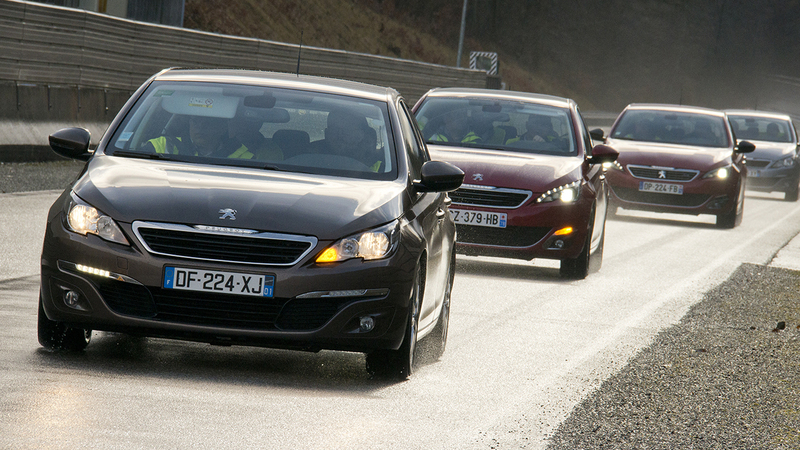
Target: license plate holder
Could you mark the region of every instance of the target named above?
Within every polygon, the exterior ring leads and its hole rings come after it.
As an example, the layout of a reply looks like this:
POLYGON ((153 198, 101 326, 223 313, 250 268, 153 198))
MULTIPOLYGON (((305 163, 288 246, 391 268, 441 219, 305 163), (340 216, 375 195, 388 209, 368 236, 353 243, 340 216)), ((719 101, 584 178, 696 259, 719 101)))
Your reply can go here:
POLYGON ((669 194, 676 195, 683 195, 683 186, 678 184, 666 183, 660 183, 644 181, 639 181, 639 192, 648 192, 669 194))
POLYGON ((165 267, 162 288, 171 289, 213 293, 229 295, 242 295, 272 298, 274 294, 275 279, 274 275, 259 274, 187 268, 169 266, 165 267))
POLYGON ((470 225, 497 228, 506 228, 507 224, 507 214, 483 211, 471 210, 450 209, 450 214, 456 224, 470 225))

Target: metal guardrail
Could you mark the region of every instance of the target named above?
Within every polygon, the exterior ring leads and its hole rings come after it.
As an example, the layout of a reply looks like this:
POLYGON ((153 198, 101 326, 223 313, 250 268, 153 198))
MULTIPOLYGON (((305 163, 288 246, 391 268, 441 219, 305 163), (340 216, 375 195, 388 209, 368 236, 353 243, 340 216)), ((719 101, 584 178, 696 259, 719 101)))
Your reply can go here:
MULTIPOLYGON (((299 45, 216 34, 129 20, 83 10, 15 0, 0 0, 0 105, 0 161, 38 160, 51 157, 46 136, 61 127, 80 125, 96 131, 103 130, 135 89, 149 77, 167 67, 218 68, 240 68, 294 73, 297 68, 299 45)), ((494 81, 485 72, 387 57, 304 46, 301 51, 300 73, 345 79, 393 87, 402 93, 411 104, 430 88, 453 86, 481 88, 494 81)), ((101 132, 93 132, 93 142, 99 140, 101 132)))
MULTIPOLYGON (((265 40, 241 38, 128 20, 87 11, 13 0, 0 0, 0 80, 11 80, 24 83, 43 83, 126 90, 133 90, 151 75, 169 66, 242 68, 286 72, 295 72, 297 66, 298 46, 265 40)), ((393 87, 413 102, 430 88, 444 86, 485 87, 488 79, 485 72, 387 57, 311 47, 302 47, 300 73, 340 78, 393 87)))

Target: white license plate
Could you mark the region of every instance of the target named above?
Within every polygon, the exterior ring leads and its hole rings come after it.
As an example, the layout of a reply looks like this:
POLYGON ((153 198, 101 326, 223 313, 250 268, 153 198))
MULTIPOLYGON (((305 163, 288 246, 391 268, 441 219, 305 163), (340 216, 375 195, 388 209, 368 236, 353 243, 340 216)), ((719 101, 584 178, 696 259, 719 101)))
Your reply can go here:
POLYGON ((506 228, 507 214, 503 213, 450 209, 450 213, 455 223, 462 224, 480 226, 502 228, 506 228))
POLYGON ((259 275, 253 274, 172 267, 166 267, 163 285, 164 289, 171 289, 210 292, 223 294, 244 295, 266 297, 273 297, 275 277, 271 275, 259 275))
POLYGON ((639 191, 646 192, 651 192, 681 195, 683 194, 683 186, 677 184, 659 183, 640 181, 639 184, 639 191))

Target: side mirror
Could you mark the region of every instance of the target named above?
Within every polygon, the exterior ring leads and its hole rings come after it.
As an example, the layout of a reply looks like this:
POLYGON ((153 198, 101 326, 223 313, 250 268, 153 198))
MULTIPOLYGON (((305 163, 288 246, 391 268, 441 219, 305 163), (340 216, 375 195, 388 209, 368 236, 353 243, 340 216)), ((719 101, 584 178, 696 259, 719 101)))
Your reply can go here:
POLYGON ((441 161, 429 161, 424 163, 422 167, 420 180, 414 180, 413 184, 418 192, 446 192, 455 190, 463 184, 464 173, 461 169, 449 163, 441 161))
POLYGON ((91 138, 91 133, 84 128, 65 128, 52 133, 49 137, 49 143, 54 152, 65 157, 79 160, 86 161, 93 155, 89 150, 89 146, 91 138))
POLYGON ((601 128, 592 129, 589 133, 592 139, 597 141, 601 141, 605 139, 604 131, 601 128))
POLYGON ((592 155, 587 161, 591 164, 598 164, 609 163, 618 159, 619 153, 618 151, 611 147, 603 144, 599 144, 592 148, 592 155))
POLYGON ((748 141, 740 141, 733 151, 736 153, 749 153, 753 152, 756 148, 756 146, 750 142, 748 141))

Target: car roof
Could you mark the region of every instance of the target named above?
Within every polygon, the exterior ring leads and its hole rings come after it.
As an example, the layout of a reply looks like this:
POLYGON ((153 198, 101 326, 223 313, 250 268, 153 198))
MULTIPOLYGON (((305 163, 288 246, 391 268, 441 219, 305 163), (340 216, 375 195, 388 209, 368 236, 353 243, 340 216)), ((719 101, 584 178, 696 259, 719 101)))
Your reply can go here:
POLYGON ((719 110, 708 108, 692 106, 667 104, 645 103, 632 103, 627 106, 625 110, 647 110, 673 112, 680 112, 711 115, 715 116, 724 117, 725 113, 719 110))
POLYGON ((287 88, 345 95, 383 101, 400 96, 399 92, 392 88, 345 80, 307 75, 298 75, 286 73, 236 69, 178 69, 172 68, 155 75, 155 80, 164 81, 184 81, 224 83, 287 88))
POLYGON ((566 108, 575 103, 573 100, 567 98, 543 94, 514 91, 486 89, 464 88, 436 88, 429 91, 425 96, 428 97, 470 97, 474 98, 478 97, 507 100, 512 100, 545 104, 555 106, 566 108))
POLYGON ((737 110, 730 109, 732 110, 725 110, 726 114, 731 115, 743 116, 779 119, 788 121, 792 120, 790 116, 786 114, 782 113, 766 111, 746 110, 741 109, 737 110))

